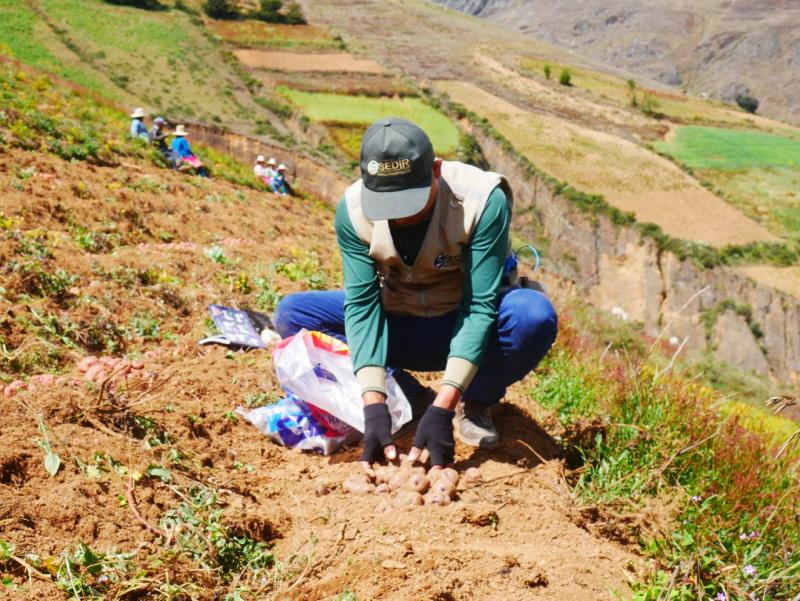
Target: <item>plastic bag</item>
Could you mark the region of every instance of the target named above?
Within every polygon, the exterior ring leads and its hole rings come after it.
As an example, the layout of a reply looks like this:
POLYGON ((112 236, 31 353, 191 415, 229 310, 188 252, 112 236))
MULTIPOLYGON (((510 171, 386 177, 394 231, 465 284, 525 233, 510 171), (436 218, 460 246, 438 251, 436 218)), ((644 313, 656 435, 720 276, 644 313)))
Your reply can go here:
POLYGON ((362 436, 358 431, 335 417, 290 395, 275 403, 248 411, 239 406, 236 411, 263 433, 276 442, 288 448, 315 451, 327 456, 343 445, 356 443, 362 436))
MULTIPOLYGON (((347 345, 325 334, 302 330, 294 336, 283 340, 273 350, 273 360, 278 379, 286 391, 338 418, 361 432, 365 429, 360 387, 353 373, 352 362, 347 345)), ((394 378, 389 375, 386 382, 388 395, 387 403, 392 420, 392 433, 396 432, 411 419, 411 408, 406 397, 394 378)))

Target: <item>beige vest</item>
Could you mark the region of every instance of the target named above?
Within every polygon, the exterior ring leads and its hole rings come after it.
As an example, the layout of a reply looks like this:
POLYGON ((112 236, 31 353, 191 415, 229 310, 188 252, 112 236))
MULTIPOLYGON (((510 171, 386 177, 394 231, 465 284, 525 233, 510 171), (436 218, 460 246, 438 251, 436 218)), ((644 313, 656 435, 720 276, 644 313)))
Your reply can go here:
MULTIPOLYGON (((504 176, 493 172, 486 172, 464 163, 443 161, 439 189, 430 225, 414 265, 407 267, 395 248, 387 219, 373 222, 365 218, 361 210, 362 180, 353 183, 346 191, 345 196, 349 217, 357 234, 369 248, 369 256, 375 260, 382 286, 382 303, 385 310, 393 314, 429 317, 441 315, 457 308, 463 296, 464 280, 464 250, 482 214, 490 194, 497 186, 501 186, 511 207, 513 202, 510 185, 504 176)), ((515 271, 509 279, 517 279, 515 271)))

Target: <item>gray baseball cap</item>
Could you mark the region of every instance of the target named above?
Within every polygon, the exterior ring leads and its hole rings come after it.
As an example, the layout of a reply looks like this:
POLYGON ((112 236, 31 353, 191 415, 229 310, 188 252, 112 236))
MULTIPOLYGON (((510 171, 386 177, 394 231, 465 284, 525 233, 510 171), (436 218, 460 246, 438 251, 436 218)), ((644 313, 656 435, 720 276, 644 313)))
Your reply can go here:
POLYGON ((365 217, 371 221, 406 218, 420 212, 426 205, 430 194, 434 156, 433 147, 426 133, 412 122, 400 118, 390 117, 376 122, 368 128, 362 139, 360 161, 363 186, 362 193, 362 211, 365 217))

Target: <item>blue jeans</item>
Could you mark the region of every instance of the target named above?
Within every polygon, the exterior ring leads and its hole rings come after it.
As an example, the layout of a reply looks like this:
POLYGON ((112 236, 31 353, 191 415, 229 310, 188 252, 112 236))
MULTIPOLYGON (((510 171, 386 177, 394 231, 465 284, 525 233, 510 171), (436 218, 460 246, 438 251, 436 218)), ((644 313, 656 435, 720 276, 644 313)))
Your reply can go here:
MULTIPOLYGON (((498 316, 477 374, 462 398, 490 406, 505 397, 506 387, 520 380, 538 365, 554 343, 557 332, 557 318, 555 310, 547 297, 539 291, 523 288, 509 289, 501 293, 498 316)), ((388 344, 387 365, 392 369, 406 369, 416 371, 440 371, 445 368, 458 311, 453 311, 440 316, 431 318, 387 314, 388 344)), ((273 321, 278 333, 285 338, 303 329, 320 331, 346 342, 344 322, 344 291, 310 291, 288 295, 278 304, 273 321)))

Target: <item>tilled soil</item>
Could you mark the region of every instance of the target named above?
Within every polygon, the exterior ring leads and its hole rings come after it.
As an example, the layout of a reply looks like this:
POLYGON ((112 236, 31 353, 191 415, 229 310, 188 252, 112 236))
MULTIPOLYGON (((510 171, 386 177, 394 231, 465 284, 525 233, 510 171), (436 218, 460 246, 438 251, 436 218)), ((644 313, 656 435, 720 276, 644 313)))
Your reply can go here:
MULTIPOLYGON (((457 445, 456 469, 479 467, 483 480, 460 484, 455 502, 446 507, 427 506, 378 514, 379 495, 357 497, 344 493, 338 483, 357 470, 357 447, 326 457, 291 451, 274 444, 233 412, 240 405, 259 405, 281 397, 268 351, 230 352, 218 347, 198 347, 195 342, 204 333, 208 302, 252 306, 255 293, 236 289, 227 275, 264 271, 267 263, 318 254, 320 272, 329 273, 327 285, 336 286, 337 266, 331 212, 309 200, 277 198, 216 181, 203 181, 139 165, 106 168, 16 151, 0 156, 0 213, 15 220, 11 231, 43 230, 54 255, 51 264, 80 275, 68 297, 45 307, 62 316, 105 307, 105 320, 125 324, 138 311, 157 306, 166 339, 131 338, 117 355, 143 362, 134 377, 88 383, 76 366, 90 351, 75 347, 49 371, 67 378, 0 396, 0 539, 13 544, 15 558, 38 557, 46 567, 83 542, 96 552, 128 551, 151 574, 131 592, 109 585, 108 598, 153 598, 164 582, 194 585, 193 599, 223 598, 237 583, 222 584, 184 557, 160 555, 174 542, 161 521, 193 488, 215 489, 223 523, 231 531, 271 543, 277 566, 272 580, 264 583, 259 598, 332 599, 348 589, 363 599, 612 599, 615 592, 625 598, 629 580, 648 566, 636 553, 635 527, 618 527, 600 512, 581 506, 571 493, 561 452, 546 430, 554 431, 553 421, 523 393, 536 377, 514 387, 495 415, 504 440, 498 450, 488 452, 457 445), (94 228, 105 222, 117 222, 123 246, 93 255, 74 246, 70 223, 94 228), (151 267, 169 276, 179 301, 171 303, 145 283, 129 286, 123 280, 102 276, 120 265, 136 270, 151 267), (62 463, 54 477, 45 472, 43 442, 45 438, 62 463), (202 251, 215 242, 228 253, 229 265, 216 264, 202 251), (322 478, 331 484, 331 493, 317 497, 315 487, 322 478), (171 234, 169 243, 158 237, 163 230, 171 234), (89 297, 105 301, 86 304, 89 297)), ((11 353, 22 343, 35 344, 19 282, 4 271, 3 334, 11 353)), ((21 565, 7 562, 4 568, 16 589, 5 589, 14 599, 66 599, 70 596, 44 568, 32 579, 21 565)), ((304 288, 309 284, 282 271, 273 273, 275 287, 283 293, 304 288)), ((10 235, 2 248, 4 262, 16 256, 10 235)), ((407 451, 411 438, 399 442, 407 451)), ((20 374, 5 373, 8 382, 20 374)))
POLYGON ((363 59, 347 53, 299 53, 245 49, 241 49, 233 51, 237 58, 248 67, 256 69, 266 69, 290 72, 298 71, 321 72, 385 73, 385 69, 377 63, 369 59, 363 59))

